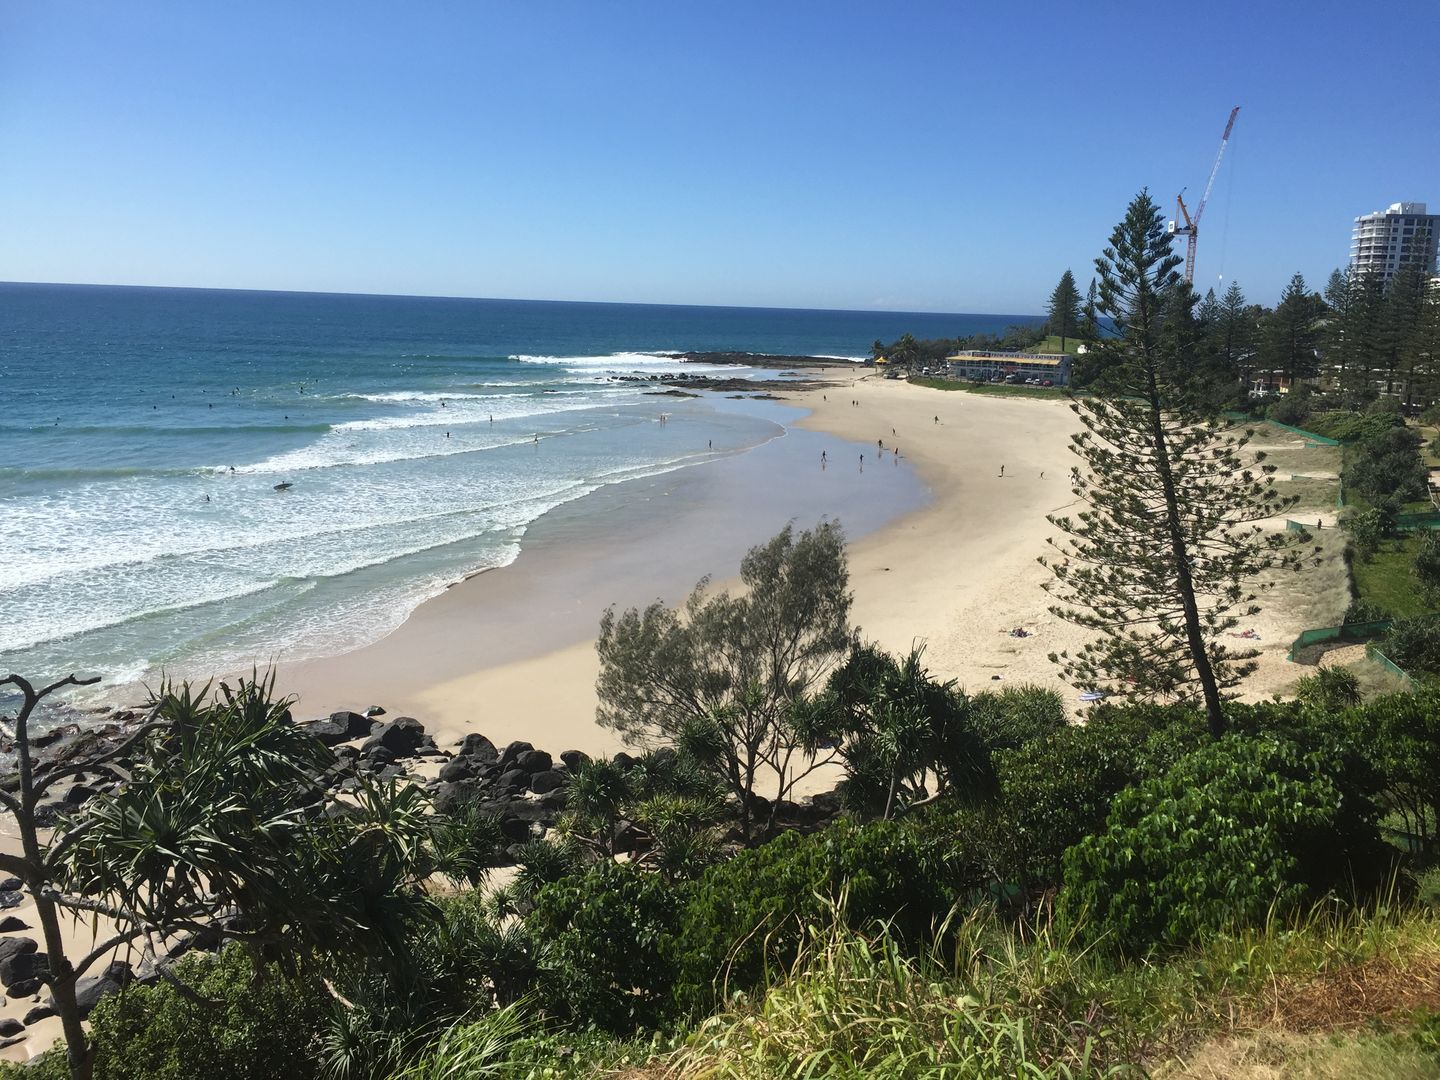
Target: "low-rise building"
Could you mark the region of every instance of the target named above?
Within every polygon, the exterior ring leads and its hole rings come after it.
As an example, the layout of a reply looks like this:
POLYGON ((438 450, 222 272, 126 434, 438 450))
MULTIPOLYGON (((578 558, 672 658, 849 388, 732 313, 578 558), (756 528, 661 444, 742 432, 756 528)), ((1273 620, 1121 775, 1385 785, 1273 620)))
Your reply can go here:
POLYGON ((1070 382, 1073 357, 1067 354, 1027 353, 974 350, 965 350, 946 358, 952 378, 986 382, 1005 381, 1023 382, 1028 379, 1037 379, 1041 382, 1056 386, 1066 386, 1070 382))

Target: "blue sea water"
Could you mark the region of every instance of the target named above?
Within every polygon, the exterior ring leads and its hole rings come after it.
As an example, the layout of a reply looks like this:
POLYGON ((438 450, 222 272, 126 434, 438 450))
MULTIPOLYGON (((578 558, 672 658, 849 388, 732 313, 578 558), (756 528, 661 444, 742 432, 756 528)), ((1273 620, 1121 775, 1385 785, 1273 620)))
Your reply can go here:
MULTIPOLYGON (((548 511, 611 484, 746 451, 779 435, 775 420, 741 410, 677 404, 624 377, 682 369, 659 352, 696 350, 862 357, 875 338, 952 336, 1004 329, 1025 317, 665 306, 18 284, 0 284, 0 668, 45 674, 82 668, 122 683, 181 662, 217 667, 267 646, 294 656, 330 654, 381 637, 422 600, 466 574, 506 564, 519 552, 527 526, 548 511)), ((766 372, 685 364, 684 370, 766 378, 766 372)))

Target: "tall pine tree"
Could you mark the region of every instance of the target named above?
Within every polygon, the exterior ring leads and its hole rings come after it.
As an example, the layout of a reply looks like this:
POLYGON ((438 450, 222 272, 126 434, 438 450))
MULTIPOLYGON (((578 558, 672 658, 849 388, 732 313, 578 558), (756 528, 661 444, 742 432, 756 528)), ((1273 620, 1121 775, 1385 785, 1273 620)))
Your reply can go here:
POLYGON ((1081 320, 1081 301, 1072 272, 1067 268, 1054 290, 1049 302, 1047 328, 1048 333, 1059 336, 1061 340, 1061 351, 1065 353, 1067 339, 1075 337, 1081 320))
POLYGON ((1085 508, 1074 515, 1049 518, 1066 535, 1052 540, 1052 612, 1099 634, 1075 654, 1053 655, 1072 684, 1113 694, 1203 701, 1210 731, 1217 737, 1225 731, 1224 694, 1254 668, 1255 650, 1230 648, 1225 638, 1241 617, 1256 613, 1257 577, 1268 570, 1302 564, 1289 533, 1262 530, 1256 522, 1282 513, 1291 501, 1278 496, 1260 455, 1242 454, 1248 437, 1227 433, 1195 391, 1193 293, 1176 272, 1182 260, 1172 253, 1162 214, 1145 191, 1133 200, 1097 263, 1100 312, 1111 320, 1115 333, 1095 346, 1105 356, 1092 395, 1071 400, 1084 425, 1071 446, 1082 464, 1072 471, 1073 490, 1085 508))
POLYGON ((1313 377, 1319 371, 1316 350, 1318 339, 1316 323, 1323 310, 1323 301, 1309 290, 1303 275, 1297 272, 1286 287, 1275 310, 1265 320, 1262 329, 1262 357, 1267 368, 1267 385, 1274 390, 1274 376, 1277 371, 1293 390, 1298 380, 1313 377))

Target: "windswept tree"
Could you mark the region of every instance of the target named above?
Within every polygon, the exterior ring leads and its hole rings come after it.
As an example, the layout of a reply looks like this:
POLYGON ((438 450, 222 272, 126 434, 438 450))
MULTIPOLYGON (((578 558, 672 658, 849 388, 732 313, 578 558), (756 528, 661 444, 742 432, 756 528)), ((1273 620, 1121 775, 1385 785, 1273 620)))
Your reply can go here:
POLYGON ((848 621, 851 603, 843 533, 838 523, 823 522, 814 529, 795 534, 789 525, 769 542, 751 549, 741 563, 742 594, 710 593, 703 579, 683 605, 673 609, 658 601, 643 610, 606 611, 600 625, 597 722, 633 744, 668 744, 711 766, 739 801, 742 827, 747 837, 773 824, 773 805, 765 812, 756 790, 763 783, 776 801, 788 797, 799 780, 833 757, 833 752, 808 747, 795 713, 796 704, 847 653, 855 636, 848 621))
POLYGON ((1067 339, 1076 337, 1081 319, 1081 299, 1072 272, 1067 267, 1053 292, 1048 305, 1046 330, 1051 334, 1061 338, 1061 352, 1065 352, 1067 339))
POLYGON ((1048 519, 1066 535, 1051 540, 1057 555, 1042 560, 1053 569, 1054 614, 1097 632, 1098 637, 1075 653, 1053 655, 1071 684, 1112 694, 1203 701, 1210 731, 1216 738, 1225 731, 1224 694, 1253 669, 1254 650, 1230 648, 1225 637, 1243 616, 1255 614, 1260 575, 1281 568, 1298 568, 1303 561, 1284 531, 1264 530, 1257 522, 1278 515, 1292 502, 1273 491, 1272 468, 1244 450, 1248 436, 1230 434, 1210 412, 1207 397, 1196 390, 1194 294, 1179 276, 1160 210, 1142 190, 1097 260, 1100 311, 1111 320, 1116 333, 1096 346, 1103 353, 1100 378, 1091 395, 1071 401, 1085 428, 1071 440, 1081 464, 1071 472, 1073 489, 1083 509, 1048 519))

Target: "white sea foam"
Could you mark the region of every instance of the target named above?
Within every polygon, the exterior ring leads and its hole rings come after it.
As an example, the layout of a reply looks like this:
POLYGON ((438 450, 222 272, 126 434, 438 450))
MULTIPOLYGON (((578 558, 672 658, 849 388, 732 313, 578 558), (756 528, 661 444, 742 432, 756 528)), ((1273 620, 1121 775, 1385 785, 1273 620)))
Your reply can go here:
POLYGON ((733 371, 732 367, 682 361, 673 355, 641 352, 624 352, 611 354, 590 356, 544 356, 517 354, 508 359, 531 364, 541 364, 561 367, 571 374, 594 375, 601 372, 658 374, 683 372, 697 374, 733 371))

